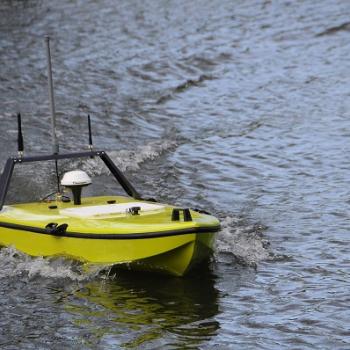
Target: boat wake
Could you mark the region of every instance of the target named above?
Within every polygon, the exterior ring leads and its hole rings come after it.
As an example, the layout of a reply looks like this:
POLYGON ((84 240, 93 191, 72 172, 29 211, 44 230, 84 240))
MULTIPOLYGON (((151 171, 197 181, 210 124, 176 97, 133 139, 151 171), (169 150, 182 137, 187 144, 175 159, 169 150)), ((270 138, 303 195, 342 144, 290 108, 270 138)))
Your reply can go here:
MULTIPOLYGON (((153 141, 141 146, 139 146, 134 150, 107 151, 108 154, 114 163, 118 166, 121 171, 135 171, 140 169, 141 164, 149 160, 154 160, 165 152, 177 147, 177 140, 168 139, 170 140, 153 141)), ((77 161, 76 167, 85 171, 91 176, 109 175, 109 170, 104 165, 100 158, 93 158, 91 159, 86 159, 82 161, 77 161)))
POLYGON ((206 75, 203 74, 198 77, 199 78, 189 79, 182 83, 174 87, 167 89, 169 90, 165 93, 163 92, 161 96, 157 99, 156 104, 161 104, 173 98, 175 94, 178 94, 183 92, 192 87, 199 86, 204 82, 207 80, 212 80, 216 78, 214 76, 206 75))
MULTIPOLYGON (((29 202, 41 198, 50 191, 46 189, 55 189, 56 178, 52 168, 52 164, 47 163, 43 163, 40 167, 34 165, 28 164, 24 167, 17 167, 14 172, 11 186, 8 195, 8 203, 14 203, 18 202, 18 198, 22 198, 22 202, 29 202), (17 192, 20 188, 20 193, 17 192)), ((175 148, 178 144, 178 140, 169 138, 160 140, 152 141, 144 145, 139 146, 132 150, 107 151, 108 155, 121 171, 127 171, 134 172, 140 169, 141 165, 149 160, 153 160, 159 157, 166 152, 175 148)), ((88 173, 90 177, 94 178, 110 174, 108 169, 99 157, 89 158, 64 161, 60 161, 60 173, 63 174, 68 171, 79 169, 88 173)))
POLYGON ((61 258, 54 257, 50 258, 36 257, 32 257, 19 251, 12 247, 5 247, 0 249, 0 279, 21 276, 31 279, 38 277, 61 279, 68 279, 79 282, 93 279, 102 274, 107 275, 111 267, 107 266, 86 265, 66 258, 61 258))
POLYGON ((215 258, 220 262, 221 256, 228 254, 232 256, 234 262, 248 266, 256 267, 259 262, 266 260, 270 260, 273 256, 273 255, 270 249, 268 240, 263 237, 263 231, 267 228, 260 224, 247 224, 246 220, 239 217, 232 217, 228 216, 220 219, 222 228, 217 237, 216 244, 216 253, 215 258))
MULTIPOLYGON (((68 279, 79 282, 89 281, 96 278, 108 278, 113 266, 85 264, 67 258, 59 257, 46 258, 40 257, 32 257, 19 251, 12 247, 5 247, 0 249, 0 279, 21 276, 31 279, 38 277, 60 279, 68 279)), ((260 224, 247 225, 245 221, 241 218, 227 216, 221 219, 221 224, 222 228, 217 237, 214 257, 217 262, 226 262, 229 256, 229 263, 237 263, 244 266, 256 267, 260 261, 273 259, 273 255, 269 248, 269 242, 264 238, 262 233, 266 228, 260 224)))
MULTIPOLYGON (((30 278, 40 277, 59 278, 67 278, 77 281, 89 280, 98 276, 109 276, 110 266, 100 266, 86 265, 66 258, 37 258, 31 257, 10 247, 0 249, 0 278, 24 275, 30 278)), ((215 254, 215 258, 219 263, 223 258, 226 262, 228 256, 231 263, 238 263, 242 265, 256 267, 259 262, 270 259, 274 256, 269 248, 269 243, 263 236, 264 226, 257 224, 248 224, 244 218, 222 215, 220 219, 222 228, 217 236, 215 254)), ((147 160, 154 160, 166 152, 175 148, 178 144, 177 140, 169 138, 150 142, 133 150, 109 151, 109 155, 115 164, 123 171, 137 171, 147 160)), ((74 161, 73 167, 82 169, 92 176, 108 175, 109 171, 98 157, 97 157, 74 161)), ((38 173, 33 171, 32 181, 38 185, 38 173)))

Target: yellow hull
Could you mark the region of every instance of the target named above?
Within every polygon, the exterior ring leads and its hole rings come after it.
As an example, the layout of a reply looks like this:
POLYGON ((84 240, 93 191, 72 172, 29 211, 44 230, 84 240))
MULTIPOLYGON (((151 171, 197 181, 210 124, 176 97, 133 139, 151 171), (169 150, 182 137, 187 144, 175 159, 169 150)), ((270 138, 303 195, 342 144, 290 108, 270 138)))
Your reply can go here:
MULTIPOLYGON (((114 264, 123 264, 132 269, 162 272, 177 276, 183 276, 194 265, 210 255, 213 245, 215 233, 219 228, 217 219, 211 216, 192 212, 193 222, 171 221, 171 214, 173 207, 165 206, 161 211, 148 215, 117 215, 109 214, 101 217, 85 218, 70 217, 62 214, 65 209, 74 207, 69 203, 57 203, 57 209, 48 209, 48 203, 33 203, 9 206, 0 212, 0 246, 11 246, 31 256, 64 256, 88 263, 109 265, 114 264), (51 222, 59 224, 65 223, 69 226, 64 234, 52 234, 44 228, 51 222)), ((85 208, 104 203, 112 198, 121 203, 134 201, 125 197, 95 197, 86 200, 85 208)))
POLYGON ((63 256, 83 262, 108 265, 115 264, 126 264, 129 268, 137 270, 144 270, 162 272, 178 276, 184 275, 189 269, 209 255, 212 247, 214 237, 212 233, 188 234, 177 236, 131 240, 105 239, 101 240, 95 239, 65 238, 2 228, 0 230, 0 245, 5 246, 12 246, 25 253, 32 256, 63 256))
POLYGON ((179 276, 183 276, 194 267, 210 255, 212 251, 213 239, 213 235, 209 233, 206 238, 202 233, 200 238, 197 236, 190 242, 164 253, 143 259, 137 260, 127 265, 130 269, 146 271, 152 271, 179 276))

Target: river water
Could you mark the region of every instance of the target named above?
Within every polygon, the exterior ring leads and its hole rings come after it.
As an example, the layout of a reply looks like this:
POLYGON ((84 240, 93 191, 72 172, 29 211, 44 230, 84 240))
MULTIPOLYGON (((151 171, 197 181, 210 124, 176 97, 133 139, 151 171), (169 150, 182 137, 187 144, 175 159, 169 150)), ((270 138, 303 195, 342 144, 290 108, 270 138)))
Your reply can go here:
MULTIPOLYGON (((87 149, 86 114, 92 114, 95 144, 107 150, 142 194, 185 206, 205 208, 219 217, 222 224, 212 262, 183 279, 135 273, 88 270, 69 260, 31 258, 9 247, 0 250, 0 349, 213 349, 350 349, 349 171, 350 49, 350 3, 346 1, 281 1, 235 0, 154 1, 74 0, 50 1, 38 0, 16 1, 2 0, 0 6, 0 126, 1 167, 8 156, 16 152, 16 112, 22 112, 26 154, 51 152, 44 35, 51 35, 59 139, 61 150, 87 149)), ((24 201, 48 184, 32 168, 27 178, 18 175, 12 185, 24 201)), ((93 171, 91 162, 84 167, 97 179, 104 175, 93 171)), ((100 188, 108 191, 107 183, 100 188)))

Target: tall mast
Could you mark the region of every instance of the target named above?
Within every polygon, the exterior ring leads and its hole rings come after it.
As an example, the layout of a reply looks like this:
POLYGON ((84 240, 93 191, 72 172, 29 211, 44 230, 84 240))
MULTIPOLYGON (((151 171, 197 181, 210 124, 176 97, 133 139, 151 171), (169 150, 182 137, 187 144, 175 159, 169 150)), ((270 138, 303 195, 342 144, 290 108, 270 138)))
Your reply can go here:
POLYGON ((52 138, 52 146, 53 154, 58 154, 59 152, 59 146, 56 133, 56 122, 55 105, 53 88, 52 69, 51 63, 50 42, 50 36, 45 36, 47 52, 48 74, 48 82, 49 96, 51 115, 52 138))

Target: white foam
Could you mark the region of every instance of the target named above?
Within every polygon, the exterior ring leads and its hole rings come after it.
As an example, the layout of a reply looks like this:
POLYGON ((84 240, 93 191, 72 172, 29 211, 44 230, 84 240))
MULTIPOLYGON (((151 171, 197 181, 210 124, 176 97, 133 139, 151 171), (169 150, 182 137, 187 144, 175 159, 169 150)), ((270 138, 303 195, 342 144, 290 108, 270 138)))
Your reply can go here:
POLYGON ((67 278, 76 281, 84 281, 92 279, 108 268, 108 266, 86 265, 69 259, 61 258, 54 258, 32 257, 21 252, 12 247, 8 247, 0 249, 0 279, 5 278, 25 275, 29 278, 41 277, 52 278, 67 278))
MULTIPOLYGON (((122 171, 134 171, 139 169, 142 163, 148 160, 152 160, 160 156, 161 154, 170 149, 176 147, 177 143, 175 140, 166 140, 162 139, 161 141, 153 141, 147 144, 142 146, 138 146, 137 149, 132 151, 128 150, 112 151, 108 151, 107 153, 112 160, 118 167, 122 171)), ((95 175, 96 176, 110 174, 107 168, 99 158, 90 158, 85 160, 84 160, 79 168, 87 172, 91 176, 95 175)))
POLYGON ((241 263, 249 265, 256 265, 259 261, 268 260, 271 256, 271 254, 267 247, 267 241, 263 238, 261 233, 262 227, 258 225, 248 225, 242 223, 242 219, 228 216, 220 220, 222 228, 218 235, 216 243, 216 251, 219 253, 231 253, 241 263))
MULTIPOLYGON (((0 248, 0 279, 4 278, 20 276, 26 276, 29 278, 41 277, 50 278, 67 278, 74 281, 87 281, 97 277, 102 278, 107 276, 111 266, 105 265, 88 265, 72 260, 64 258, 54 258, 32 257, 19 251, 12 247, 0 248)), ((261 261, 271 259, 272 253, 267 247, 266 241, 262 236, 261 232, 262 228, 258 225, 246 225, 240 218, 228 216, 220 220, 222 228, 218 235, 216 242, 216 258, 220 263, 220 253, 228 253, 234 255, 235 261, 244 265, 255 266, 261 261)))

